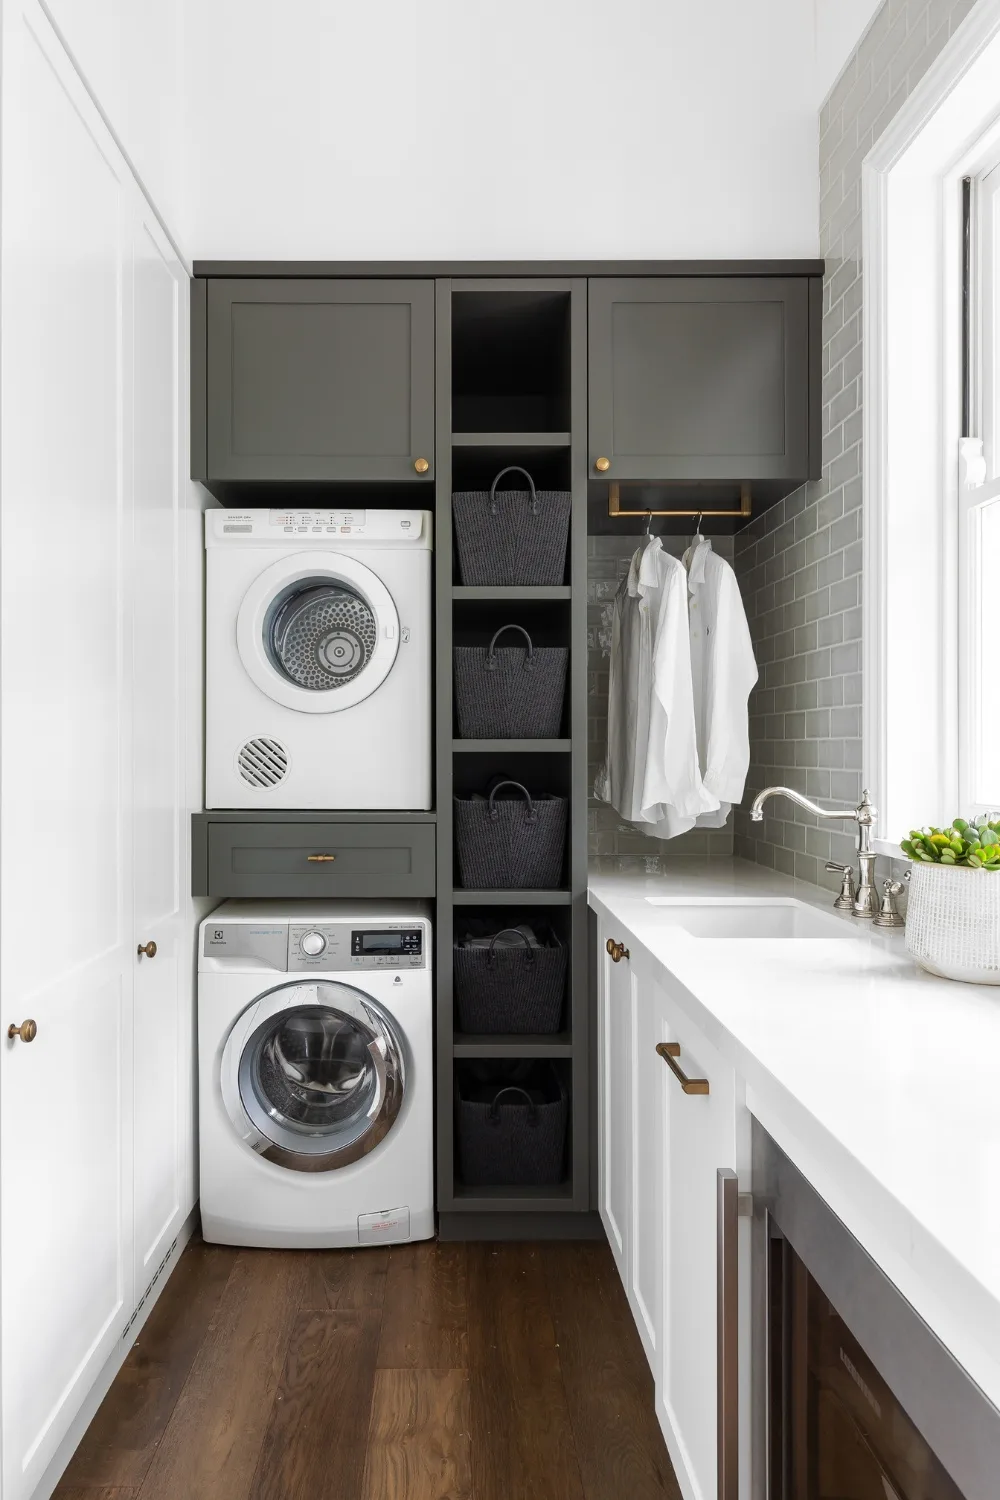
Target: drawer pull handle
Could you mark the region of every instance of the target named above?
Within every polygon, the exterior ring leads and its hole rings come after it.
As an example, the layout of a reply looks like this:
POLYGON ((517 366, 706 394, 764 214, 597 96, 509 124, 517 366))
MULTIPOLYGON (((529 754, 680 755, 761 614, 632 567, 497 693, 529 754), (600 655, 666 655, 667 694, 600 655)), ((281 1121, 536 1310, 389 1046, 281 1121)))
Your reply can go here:
POLYGON ((630 959, 630 951, 621 943, 609 938, 606 945, 607 952, 615 963, 621 962, 622 958, 630 959))
POLYGON ((331 854, 314 854, 307 856, 307 862, 331 862, 335 861, 336 856, 331 854))
POLYGON ((667 1042, 662 1042, 656 1045, 656 1052, 667 1064, 671 1071, 680 1083, 684 1094, 701 1095, 708 1095, 710 1091, 709 1082, 706 1078, 689 1078, 675 1060, 680 1056, 681 1049, 679 1043, 667 1042))
POLYGON ((10 1023, 7 1030, 8 1039, 12 1041, 19 1037, 25 1044, 33 1041, 37 1033, 37 1025, 33 1019, 28 1019, 20 1023, 10 1023))
POLYGON ((146 943, 137 945, 137 957, 155 958, 157 951, 157 944, 153 939, 146 943))

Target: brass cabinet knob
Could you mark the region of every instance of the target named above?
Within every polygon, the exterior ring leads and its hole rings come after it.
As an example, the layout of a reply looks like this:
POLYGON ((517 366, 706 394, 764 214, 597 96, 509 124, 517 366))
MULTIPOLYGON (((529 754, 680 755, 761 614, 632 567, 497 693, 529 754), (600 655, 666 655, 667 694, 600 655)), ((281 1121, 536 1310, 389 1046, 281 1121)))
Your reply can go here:
POLYGON ((595 469, 599 472, 603 473, 608 471, 610 468, 610 459, 601 455, 595 461, 595 469))
POLYGON ((629 959, 630 955, 629 950, 621 943, 609 938, 606 945, 607 952, 615 963, 621 962, 622 958, 629 959))
POLYGON ((19 1037, 22 1041, 29 1043, 34 1039, 37 1033, 37 1025, 33 1019, 28 1019, 19 1024, 11 1023, 8 1027, 7 1033, 9 1041, 19 1037))
POLYGON ((429 462, 426 458, 420 457, 414 461, 414 469, 419 474, 424 474, 428 472, 430 466, 429 462))
POLYGON ((139 957, 145 956, 151 959, 155 957, 157 952, 157 946, 156 942, 151 940, 145 944, 139 944, 137 948, 137 953, 139 957))

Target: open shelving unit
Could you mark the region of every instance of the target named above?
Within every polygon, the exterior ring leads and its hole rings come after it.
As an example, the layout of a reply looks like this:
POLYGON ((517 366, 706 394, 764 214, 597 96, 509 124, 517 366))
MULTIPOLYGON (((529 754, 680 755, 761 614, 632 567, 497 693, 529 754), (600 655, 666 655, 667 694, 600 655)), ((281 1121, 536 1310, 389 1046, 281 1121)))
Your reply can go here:
POLYGON ((572 1237, 591 1232, 590 1144, 591 1022, 588 999, 586 878, 587 872, 586 614, 587 452, 586 280, 579 278, 518 279, 438 279, 436 311, 437 383, 436 399, 437 763, 437 1197, 441 1238, 572 1237), (460 1179, 455 1134, 455 1067, 469 1062, 498 1063, 550 1059, 569 1092, 569 1122, 565 1159, 559 1179, 541 1187, 482 1187, 465 1185, 460 1179), (567 991, 560 1030, 550 1035, 464 1035, 459 1031, 453 989, 453 945, 465 919, 474 916, 533 917, 549 921, 568 947, 567 991), (460 583, 452 529, 452 491, 489 488, 495 474, 510 464, 527 468, 539 489, 570 489, 572 506, 565 578, 551 587, 474 588, 460 583), (454 844, 453 796, 484 789, 501 770, 525 782, 531 791, 555 791, 570 798, 564 876, 558 888, 543 890, 470 890, 459 887, 454 844), (557 739, 462 740, 458 735, 453 704, 453 646, 462 643, 484 643, 504 623, 523 624, 537 643, 570 646, 565 716, 557 739))

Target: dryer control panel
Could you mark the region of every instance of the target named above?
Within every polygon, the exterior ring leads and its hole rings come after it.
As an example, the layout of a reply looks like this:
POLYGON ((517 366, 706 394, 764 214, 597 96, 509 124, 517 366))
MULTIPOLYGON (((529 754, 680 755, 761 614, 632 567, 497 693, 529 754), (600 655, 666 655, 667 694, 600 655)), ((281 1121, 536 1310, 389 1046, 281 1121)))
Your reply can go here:
POLYGON ((287 962, 288 972, 371 970, 427 967, 423 927, 412 923, 330 924, 320 922, 314 924, 290 925, 287 962))

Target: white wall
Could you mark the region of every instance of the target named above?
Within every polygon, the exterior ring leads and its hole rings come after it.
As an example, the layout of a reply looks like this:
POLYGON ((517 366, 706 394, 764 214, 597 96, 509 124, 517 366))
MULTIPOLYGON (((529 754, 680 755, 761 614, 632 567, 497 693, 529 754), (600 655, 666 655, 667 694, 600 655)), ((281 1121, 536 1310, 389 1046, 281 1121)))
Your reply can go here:
POLYGON ((186 138, 183 127, 185 66, 184 45, 185 0, 46 0, 45 6, 89 90, 103 112, 161 219, 181 248, 186 250, 188 194, 186 188, 186 138))
POLYGON ((818 106, 823 103, 844 66, 852 55, 861 37, 875 15, 888 0, 814 0, 815 17, 816 83, 816 97, 818 106))
POLYGON ((645 257, 813 256, 818 252, 818 179, 813 7, 804 0, 716 0, 710 5, 684 0, 511 0, 499 7, 462 0, 383 0, 378 6, 325 0, 188 0, 190 255, 200 258, 645 257))

